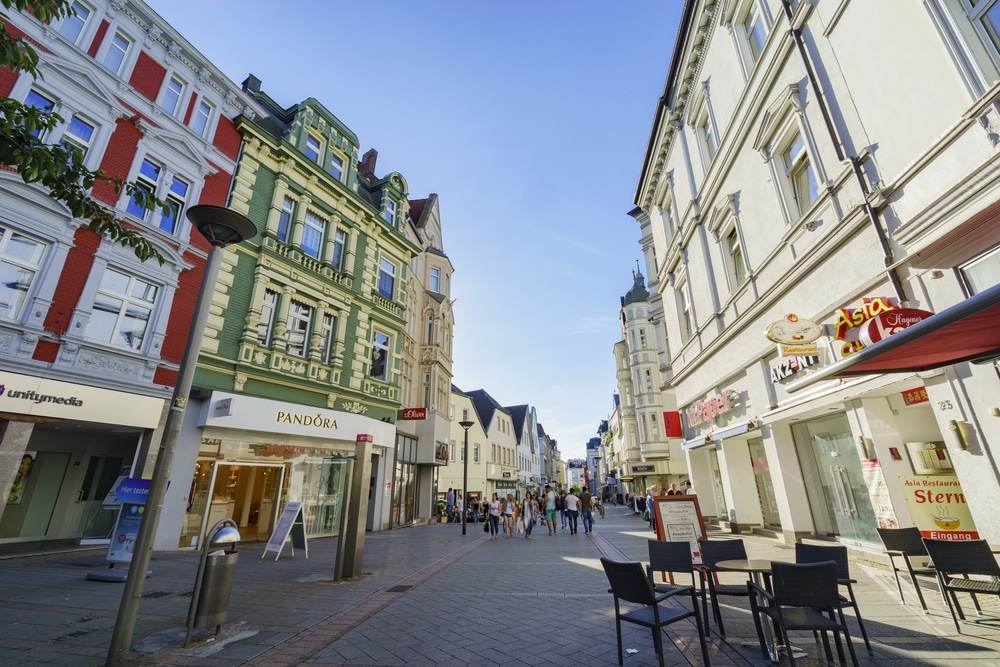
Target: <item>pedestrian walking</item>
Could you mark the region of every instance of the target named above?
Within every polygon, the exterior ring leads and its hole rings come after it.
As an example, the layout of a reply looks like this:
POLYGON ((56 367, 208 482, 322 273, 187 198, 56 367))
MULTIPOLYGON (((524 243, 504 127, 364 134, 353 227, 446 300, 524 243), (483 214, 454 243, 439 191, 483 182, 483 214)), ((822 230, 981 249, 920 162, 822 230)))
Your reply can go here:
POLYGON ((464 510, 464 504, 463 500, 460 496, 456 501, 456 508, 455 519, 456 523, 461 523, 462 519, 464 510))
POLYGON ((531 493, 527 493, 524 501, 521 515, 525 528, 525 538, 530 540, 533 526, 537 522, 538 508, 537 503, 531 493))
POLYGON ((455 494, 452 488, 449 488, 447 492, 445 501, 446 505, 447 523, 452 523, 454 520, 454 516, 455 494))
POLYGON ((678 488, 676 483, 672 483, 670 488, 665 495, 669 496, 678 495, 684 495, 678 488))
POLYGON ((491 542, 499 537, 499 523, 501 511, 501 502, 498 497, 498 493, 493 493, 492 499, 489 503, 489 510, 488 518, 490 525, 491 542))
POLYGON ((503 519, 504 531, 507 538, 512 537, 514 529, 514 521, 516 509, 516 504, 512 494, 508 494, 505 503, 504 501, 503 519))
POLYGON ((685 481, 685 495, 696 495, 695 491, 690 480, 685 481))
POLYGON ((575 491, 574 486, 565 497, 564 502, 565 511, 571 535, 577 535, 578 527, 579 504, 580 500, 575 491))
POLYGON ((557 494, 552 489, 550 485, 545 485, 545 492, 544 506, 545 514, 545 519, 549 532, 550 536, 554 534, 556 530, 557 494))
POLYGON ((565 499, 566 495, 565 491, 560 490, 557 496, 557 507, 560 517, 562 530, 567 528, 567 519, 565 507, 565 499))
POLYGON ((656 496, 658 488, 657 485, 653 485, 647 488, 646 504, 647 518, 648 518, 651 529, 655 531, 655 515, 653 498, 656 496))
POLYGON ((579 495, 579 501, 585 535, 593 532, 593 512, 595 499, 585 487, 579 495))

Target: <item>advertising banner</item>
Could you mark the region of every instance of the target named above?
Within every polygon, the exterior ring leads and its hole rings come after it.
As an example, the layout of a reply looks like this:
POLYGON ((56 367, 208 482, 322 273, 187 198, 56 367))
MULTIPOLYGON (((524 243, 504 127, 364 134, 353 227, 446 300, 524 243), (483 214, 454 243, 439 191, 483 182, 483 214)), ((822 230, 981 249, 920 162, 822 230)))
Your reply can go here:
POLYGON ((863 459, 861 463, 862 473, 868 489, 873 509, 880 528, 889 529, 895 529, 899 527, 892 505, 887 485, 879 461, 875 459, 863 459))
POLYGON ((971 516, 965 496, 957 477, 953 475, 935 475, 933 476, 900 476, 900 481, 906 502, 914 522, 924 537, 942 540, 972 540, 981 539, 971 516))
POLYGON ((106 561, 114 563, 130 563, 144 510, 144 505, 123 502, 115 529, 113 533, 106 561))

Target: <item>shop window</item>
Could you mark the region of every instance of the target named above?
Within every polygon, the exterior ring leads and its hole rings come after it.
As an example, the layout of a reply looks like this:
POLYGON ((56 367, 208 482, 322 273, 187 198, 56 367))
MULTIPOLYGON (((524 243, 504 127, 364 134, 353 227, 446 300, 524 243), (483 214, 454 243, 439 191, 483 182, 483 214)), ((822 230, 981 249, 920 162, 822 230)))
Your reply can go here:
POLYGON ((104 271, 85 331, 85 338, 135 350, 141 350, 158 292, 158 287, 142 279, 108 267, 104 271))
POLYGON ((19 318, 31 287, 38 272, 47 246, 8 228, 0 227, 0 317, 9 320, 15 320, 19 318))

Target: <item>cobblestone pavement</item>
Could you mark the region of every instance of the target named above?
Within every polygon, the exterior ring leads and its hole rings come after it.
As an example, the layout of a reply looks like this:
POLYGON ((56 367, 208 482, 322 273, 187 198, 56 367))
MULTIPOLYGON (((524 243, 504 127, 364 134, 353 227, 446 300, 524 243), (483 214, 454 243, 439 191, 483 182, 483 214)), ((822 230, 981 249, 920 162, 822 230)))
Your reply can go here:
MULTIPOLYGON (((480 525, 468 525, 465 537, 459 524, 438 524, 367 534, 362 577, 351 581, 333 582, 336 539, 310 540, 308 559, 301 550, 262 560, 263 544, 241 545, 227 621, 217 637, 209 629, 197 631, 191 648, 183 648, 188 608, 200 555, 188 552, 155 553, 144 589, 129 662, 136 665, 197 665, 206 667, 308 665, 540 665, 617 665, 613 604, 599 558, 645 560, 651 531, 637 516, 622 507, 608 506, 605 519, 595 519, 595 533, 571 535, 565 529, 550 537, 543 526, 527 541, 521 535, 490 541, 480 525)), ((123 585, 86 580, 87 573, 106 567, 102 551, 24 556, 0 560, 0 665, 101 665, 105 660, 123 585)), ((974 666, 1000 664, 1000 623, 964 623, 958 635, 941 598, 931 588, 924 592, 931 610, 925 615, 917 604, 900 604, 889 568, 857 561, 852 567, 859 602, 874 649, 869 656, 858 633, 851 632, 863 667, 902 665, 974 666)), ((757 646, 740 646, 756 639, 746 600, 737 598, 723 604, 728 640, 712 635, 710 652, 713 665, 766 665, 757 646)), ((683 621, 670 626, 664 641, 667 665, 702 664, 694 623, 683 621)), ((625 667, 641 667, 658 664, 648 630, 624 626, 625 667)), ((743 536, 751 557, 792 561, 792 549, 765 537, 743 536)), ((826 664, 811 635, 803 634, 795 644, 809 655, 795 662, 806 667, 826 664)), ((984 612, 1000 614, 996 601, 984 601, 984 612)), ((721 575, 733 584, 746 575, 721 575)))

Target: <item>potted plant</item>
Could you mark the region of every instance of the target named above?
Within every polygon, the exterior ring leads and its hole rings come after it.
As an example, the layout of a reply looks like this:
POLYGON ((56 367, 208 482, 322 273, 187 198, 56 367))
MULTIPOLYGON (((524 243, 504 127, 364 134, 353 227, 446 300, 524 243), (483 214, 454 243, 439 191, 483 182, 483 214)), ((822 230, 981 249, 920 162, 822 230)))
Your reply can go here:
POLYGON ((442 499, 438 499, 436 505, 437 511, 437 515, 439 522, 445 522, 447 518, 445 511, 446 507, 446 502, 442 499))

